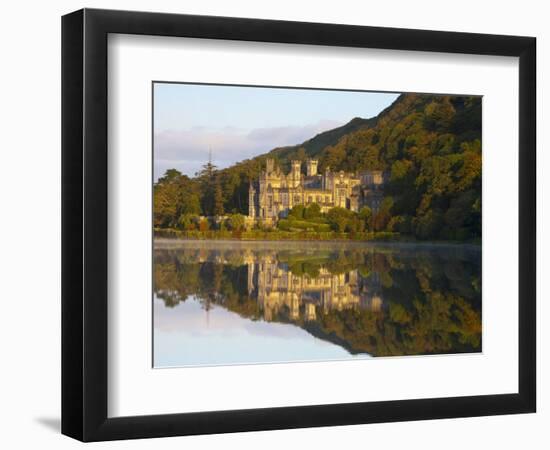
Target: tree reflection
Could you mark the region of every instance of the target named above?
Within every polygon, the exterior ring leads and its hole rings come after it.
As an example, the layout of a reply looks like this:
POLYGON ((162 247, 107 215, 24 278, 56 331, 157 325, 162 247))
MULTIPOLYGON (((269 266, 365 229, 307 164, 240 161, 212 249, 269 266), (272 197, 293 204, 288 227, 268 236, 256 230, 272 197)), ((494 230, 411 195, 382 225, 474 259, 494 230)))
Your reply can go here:
POLYGON ((479 248, 464 246, 391 246, 302 248, 298 245, 268 248, 243 244, 235 248, 156 248, 154 256, 154 287, 156 295, 164 301, 166 307, 172 307, 192 296, 200 300, 206 310, 216 304, 249 319, 295 324, 313 335, 346 348, 352 354, 364 353, 379 356, 477 352, 481 350, 481 253, 479 248))

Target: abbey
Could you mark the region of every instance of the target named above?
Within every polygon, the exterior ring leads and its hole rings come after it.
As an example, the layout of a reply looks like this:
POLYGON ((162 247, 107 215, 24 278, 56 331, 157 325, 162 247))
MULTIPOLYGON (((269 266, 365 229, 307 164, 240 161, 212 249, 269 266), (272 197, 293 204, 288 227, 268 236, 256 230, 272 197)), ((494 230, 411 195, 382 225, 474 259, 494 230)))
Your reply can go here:
POLYGON ((318 204, 324 213, 335 207, 341 207, 357 212, 364 206, 369 206, 374 212, 378 209, 383 197, 383 188, 385 177, 382 171, 367 171, 359 173, 332 172, 328 167, 323 174, 318 174, 318 160, 307 159, 305 176, 301 171, 302 161, 292 161, 290 173, 286 175, 276 166, 273 159, 267 159, 265 170, 261 172, 258 180, 250 184, 249 191, 249 217, 272 222, 287 216, 289 211, 296 205, 308 206, 314 203, 318 204))

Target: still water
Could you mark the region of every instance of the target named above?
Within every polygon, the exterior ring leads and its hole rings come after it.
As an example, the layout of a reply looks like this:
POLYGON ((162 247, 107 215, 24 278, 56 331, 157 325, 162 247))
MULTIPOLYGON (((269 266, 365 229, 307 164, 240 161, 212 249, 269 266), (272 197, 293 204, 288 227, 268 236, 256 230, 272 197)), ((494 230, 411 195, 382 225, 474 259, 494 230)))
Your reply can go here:
POLYGON ((391 356, 481 352, 481 248, 473 245, 386 244, 327 242, 268 242, 165 240, 155 240, 154 259, 154 367, 243 364, 346 359, 391 356))

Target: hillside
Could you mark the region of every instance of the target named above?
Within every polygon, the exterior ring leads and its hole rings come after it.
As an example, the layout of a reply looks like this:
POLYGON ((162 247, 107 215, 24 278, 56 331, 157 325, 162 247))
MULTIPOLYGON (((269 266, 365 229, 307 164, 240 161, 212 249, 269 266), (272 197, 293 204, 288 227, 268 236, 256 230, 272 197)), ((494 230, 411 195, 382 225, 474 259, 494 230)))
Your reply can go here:
POLYGON ((352 133, 364 127, 373 126, 376 122, 376 118, 366 119, 356 117, 343 126, 326 131, 319 134, 299 145, 283 147, 277 148, 269 152, 269 155, 279 160, 284 166, 289 165, 290 160, 296 158, 300 159, 304 157, 317 158, 323 154, 323 151, 326 147, 337 144, 340 139, 344 136, 352 133))
POLYGON ((200 177, 192 179, 182 176, 172 179, 165 177, 158 182, 155 192, 155 213, 159 204, 167 204, 171 202, 162 196, 162 185, 173 184, 175 179, 186 188, 180 199, 190 195, 194 196, 192 211, 185 205, 177 209, 176 215, 190 212, 206 214, 213 212, 216 204, 216 212, 248 213, 248 182, 256 179, 267 157, 273 157, 285 171, 292 159, 304 160, 311 156, 319 159, 319 171, 327 169, 354 172, 364 170, 385 170, 390 179, 385 189, 385 198, 380 211, 372 217, 371 228, 376 231, 387 230, 413 235, 420 239, 478 239, 481 235, 481 97, 440 96, 413 94, 402 94, 396 101, 377 116, 370 119, 355 118, 344 126, 321 133, 300 145, 274 149, 268 153, 219 171, 207 167, 200 177), (205 198, 206 184, 211 183, 215 178, 218 186, 209 188, 209 199, 205 198), (201 205, 197 212, 197 197, 201 205))

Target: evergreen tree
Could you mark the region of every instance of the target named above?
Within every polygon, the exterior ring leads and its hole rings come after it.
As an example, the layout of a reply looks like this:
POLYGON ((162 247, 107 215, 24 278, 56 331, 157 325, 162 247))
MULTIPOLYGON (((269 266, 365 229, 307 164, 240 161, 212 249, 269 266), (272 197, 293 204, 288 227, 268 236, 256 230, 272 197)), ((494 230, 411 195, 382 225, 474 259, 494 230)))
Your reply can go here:
POLYGON ((215 176, 214 187, 213 212, 213 215, 220 216, 224 215, 224 205, 222 192, 221 185, 219 181, 219 176, 217 175, 215 176))
POLYGON ((196 174, 199 181, 201 196, 201 205, 203 214, 207 216, 211 216, 215 214, 215 202, 217 179, 217 167, 212 162, 211 150, 210 152, 208 161, 202 166, 201 171, 196 174))

